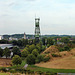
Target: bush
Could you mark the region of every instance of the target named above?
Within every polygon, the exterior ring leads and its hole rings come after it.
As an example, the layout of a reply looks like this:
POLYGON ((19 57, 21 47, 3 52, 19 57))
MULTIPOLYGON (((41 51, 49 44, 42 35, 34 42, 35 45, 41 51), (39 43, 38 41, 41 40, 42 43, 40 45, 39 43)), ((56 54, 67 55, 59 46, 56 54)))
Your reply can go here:
POLYGON ((66 46, 64 48, 65 51, 70 51, 70 47, 66 46))
POLYGON ((64 51, 64 48, 59 48, 60 53, 61 52, 64 51))
POLYGON ((50 54, 54 57, 61 57, 61 55, 59 54, 50 54))
POLYGON ((14 69, 12 69, 8 72, 12 73, 16 73, 16 70, 14 69))
POLYGON ((7 72, 6 68, 2 67, 0 70, 4 71, 2 72, 7 72))
POLYGON ((46 57, 44 57, 43 61, 45 62, 49 61, 50 57, 48 56, 46 57))
POLYGON ((27 64, 31 64, 29 65, 34 64, 35 64, 35 59, 36 59, 34 55, 33 54, 29 54, 26 59, 27 64))

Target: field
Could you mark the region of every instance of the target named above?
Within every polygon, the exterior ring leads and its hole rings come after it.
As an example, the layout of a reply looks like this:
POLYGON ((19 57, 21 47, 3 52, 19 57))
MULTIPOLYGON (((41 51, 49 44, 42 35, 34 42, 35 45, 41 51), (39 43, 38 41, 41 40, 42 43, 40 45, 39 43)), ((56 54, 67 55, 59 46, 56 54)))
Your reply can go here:
POLYGON ((11 59, 9 58, 5 59, 7 58, 0 58, 0 67, 7 67, 11 66, 11 59))

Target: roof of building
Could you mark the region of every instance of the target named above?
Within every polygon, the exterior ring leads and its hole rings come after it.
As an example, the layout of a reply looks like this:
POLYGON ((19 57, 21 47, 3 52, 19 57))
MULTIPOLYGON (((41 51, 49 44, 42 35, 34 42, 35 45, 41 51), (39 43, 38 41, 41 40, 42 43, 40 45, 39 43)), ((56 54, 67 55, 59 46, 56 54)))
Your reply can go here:
POLYGON ((0 44, 0 46, 3 50, 4 49, 7 47, 8 48, 12 48, 14 46, 11 44, 0 44))

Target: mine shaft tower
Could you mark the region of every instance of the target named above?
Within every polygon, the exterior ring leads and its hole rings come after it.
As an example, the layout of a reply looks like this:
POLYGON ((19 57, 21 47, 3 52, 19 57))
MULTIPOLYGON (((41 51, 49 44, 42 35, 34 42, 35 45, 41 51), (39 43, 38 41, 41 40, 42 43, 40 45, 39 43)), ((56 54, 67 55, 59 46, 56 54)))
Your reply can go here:
POLYGON ((35 18, 35 38, 36 42, 39 42, 40 36, 40 28, 39 24, 40 18, 35 18))

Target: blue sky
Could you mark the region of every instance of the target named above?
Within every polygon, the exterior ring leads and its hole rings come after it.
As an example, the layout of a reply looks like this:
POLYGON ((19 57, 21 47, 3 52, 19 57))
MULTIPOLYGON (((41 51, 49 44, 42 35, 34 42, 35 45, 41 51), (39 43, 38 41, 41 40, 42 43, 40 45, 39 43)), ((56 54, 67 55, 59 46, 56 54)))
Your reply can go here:
POLYGON ((40 24, 41 34, 65 34, 74 35, 75 33, 75 28, 74 30, 75 26, 75 0, 0 0, 0 35, 5 34, 25 33, 24 32, 27 34, 34 34, 35 26, 35 15, 36 13, 36 17, 40 17, 40 24))

